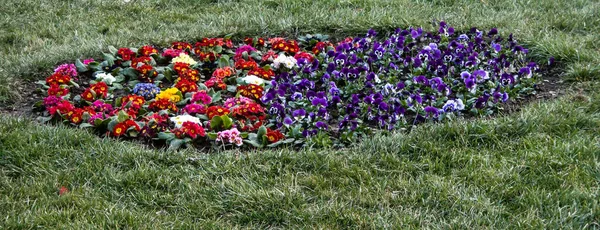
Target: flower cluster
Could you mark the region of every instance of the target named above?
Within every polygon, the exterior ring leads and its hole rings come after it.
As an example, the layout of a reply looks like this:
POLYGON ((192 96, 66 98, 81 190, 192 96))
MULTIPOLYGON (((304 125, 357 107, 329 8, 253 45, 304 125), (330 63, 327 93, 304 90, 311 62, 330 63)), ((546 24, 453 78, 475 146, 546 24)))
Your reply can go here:
POLYGON ((211 146, 215 148, 229 148, 237 146, 272 147, 282 144, 307 145, 333 143, 339 145, 347 144, 371 133, 374 129, 391 130, 403 129, 422 122, 444 120, 467 115, 488 115, 498 109, 500 103, 534 92, 534 85, 539 79, 540 66, 528 59, 529 50, 519 45, 512 35, 502 38, 496 29, 482 31, 475 28, 460 33, 442 21, 435 32, 427 32, 420 28, 397 29, 387 37, 378 37, 376 31, 370 30, 363 36, 347 38, 336 43, 329 41, 323 36, 305 36, 298 41, 281 38, 247 38, 238 44, 228 38, 205 38, 193 45, 185 42, 175 42, 164 50, 150 45, 137 48, 110 48, 111 53, 105 55, 105 60, 88 59, 58 66, 42 83, 47 95, 40 104, 45 108, 43 116, 45 120, 60 121, 81 127, 91 127, 109 136, 165 142, 172 148, 183 146, 211 146))

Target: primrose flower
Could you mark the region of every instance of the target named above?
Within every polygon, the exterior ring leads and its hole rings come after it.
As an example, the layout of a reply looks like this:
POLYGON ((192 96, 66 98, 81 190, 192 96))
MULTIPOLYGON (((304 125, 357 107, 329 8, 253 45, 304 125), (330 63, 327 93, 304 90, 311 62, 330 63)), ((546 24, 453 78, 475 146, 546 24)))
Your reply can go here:
POLYGON ((197 63, 197 62, 188 55, 184 53, 180 53, 179 56, 176 57, 172 59, 172 63, 185 63, 191 65, 193 65, 197 63))
POLYGON ((156 96, 156 100, 163 99, 167 99, 170 101, 175 103, 180 101, 181 99, 181 95, 180 91, 176 88, 173 87, 166 90, 162 91, 157 95, 156 96))
POLYGON ((157 94, 160 93, 160 88, 155 85, 152 83, 137 83, 133 89, 133 93, 140 96, 144 97, 146 99, 150 99, 156 97, 157 94))
POLYGON ((74 64, 61 64, 63 65, 59 65, 54 71, 54 73, 59 73, 64 75, 68 75, 72 77, 76 77, 77 76, 77 72, 76 68, 74 64))
POLYGON ((217 135, 216 142, 220 142, 224 144, 230 143, 235 145, 240 146, 244 143, 237 128, 233 128, 228 130, 218 132, 217 135))
POLYGON ((96 61, 92 58, 88 58, 90 59, 86 59, 81 62, 84 62, 82 63, 86 65, 91 64, 89 63, 96 61))
POLYGON ((252 84, 259 85, 263 84, 266 81, 261 78, 254 75, 247 75, 246 77, 242 78, 242 81, 248 84, 252 84))
POLYGON ((283 54, 282 54, 277 57, 277 58, 273 60, 273 65, 272 63, 273 68, 278 69, 279 69, 281 65, 289 69, 291 69, 295 67, 297 67, 297 61, 294 57, 290 56, 287 56, 283 54))
POLYGON ((174 123, 176 128, 181 128, 184 122, 192 122, 201 125, 200 119, 196 117, 189 115, 185 114, 187 115, 180 115, 175 117, 171 117, 170 120, 174 123))
POLYGON ((109 73, 99 73, 95 75, 97 81, 101 81, 106 83, 108 85, 112 85, 116 80, 116 78, 109 73))
POLYGON ((212 102, 212 98, 204 91, 200 91, 195 93, 194 93, 192 97, 191 101, 195 103, 197 102, 201 102, 202 104, 207 105, 211 103, 212 102))
POLYGON ((185 54, 185 51, 180 49, 175 49, 169 48, 171 49, 165 49, 163 53, 162 54, 163 57, 168 57, 173 58, 177 57, 181 54, 185 54))

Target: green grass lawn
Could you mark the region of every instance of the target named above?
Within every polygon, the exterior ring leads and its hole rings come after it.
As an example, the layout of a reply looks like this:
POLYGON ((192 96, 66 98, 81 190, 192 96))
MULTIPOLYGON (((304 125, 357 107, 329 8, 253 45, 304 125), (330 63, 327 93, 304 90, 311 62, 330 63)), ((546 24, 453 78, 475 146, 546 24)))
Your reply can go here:
POLYGON ((28 82, 45 78, 56 64, 78 58, 97 57, 108 45, 137 47, 146 44, 164 44, 178 40, 190 40, 233 33, 237 37, 248 35, 300 35, 320 32, 340 37, 364 32, 371 27, 384 31, 398 27, 421 26, 430 30, 434 19, 447 21, 461 31, 474 26, 484 28, 497 27, 504 36, 511 33, 526 44, 538 62, 553 56, 559 61, 563 79, 570 82, 561 98, 530 103, 521 111, 497 117, 423 125, 408 133, 378 136, 347 149, 282 149, 246 152, 231 151, 209 155, 190 149, 178 152, 151 149, 140 144, 99 137, 86 131, 60 126, 38 125, 32 118, 0 113, 0 228, 187 228, 421 228, 600 228, 600 44, 600 2, 591 0, 531 1, 498 0, 362 1, 303 1, 299 0, 257 1, 166 1, 134 0, 130 2, 85 0, 6 0, 0 11, 0 105, 19 108, 21 88, 28 82), (61 185, 72 190, 64 196, 57 196, 61 185))

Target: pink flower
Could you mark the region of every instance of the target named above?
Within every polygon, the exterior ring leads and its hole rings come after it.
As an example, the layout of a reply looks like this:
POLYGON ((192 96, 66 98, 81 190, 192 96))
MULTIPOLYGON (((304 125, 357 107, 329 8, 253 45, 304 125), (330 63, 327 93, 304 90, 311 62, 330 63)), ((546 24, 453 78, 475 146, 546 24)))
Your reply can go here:
POLYGON ((183 108, 183 112, 187 113, 191 115, 202 114, 206 114, 206 106, 198 104, 188 104, 183 108))
POLYGON ((55 70, 55 73, 60 73, 64 75, 68 75, 72 77, 76 77, 77 76, 77 72, 76 68, 74 64, 61 64, 63 65, 59 65, 55 70))
POLYGON ((231 128, 233 129, 218 132, 217 135, 216 141, 218 142, 222 142, 223 144, 230 143, 240 146, 244 143, 237 128, 231 128))
POLYGON ((239 96, 239 97, 230 98, 225 101, 223 105, 224 107, 229 109, 236 106, 241 105, 250 104, 248 103, 253 103, 255 102, 251 99, 243 96, 239 96))
POLYGON ((49 96, 45 98, 44 99, 44 106, 48 108, 49 107, 54 106, 59 102, 62 100, 58 97, 54 96, 49 96))
POLYGON ((100 119, 102 120, 106 119, 106 117, 104 113, 97 113, 93 115, 92 115, 88 121, 88 123, 93 124, 96 119, 100 119))
POLYGON ((88 65, 90 63, 96 61, 92 58, 87 59, 83 60, 83 64, 88 65))
POLYGON ((104 103, 102 100, 96 100, 96 101, 92 103, 91 107, 96 111, 101 112, 108 112, 113 110, 113 108, 111 104, 104 103))
POLYGON ((245 46, 241 46, 235 51, 236 55, 240 54, 240 56, 243 52, 247 52, 249 54, 252 52, 250 51, 255 51, 257 50, 253 47, 249 45, 243 45, 245 46))
POLYGON ((194 103, 198 101, 200 101, 202 104, 207 105, 211 103, 212 102, 212 98, 205 92, 203 91, 199 91, 201 92, 196 92, 192 97, 191 101, 194 103))
POLYGON ((184 50, 172 49, 165 49, 163 53, 162 54, 163 57, 168 57, 173 58, 178 57, 181 53, 185 53, 185 51, 184 50))

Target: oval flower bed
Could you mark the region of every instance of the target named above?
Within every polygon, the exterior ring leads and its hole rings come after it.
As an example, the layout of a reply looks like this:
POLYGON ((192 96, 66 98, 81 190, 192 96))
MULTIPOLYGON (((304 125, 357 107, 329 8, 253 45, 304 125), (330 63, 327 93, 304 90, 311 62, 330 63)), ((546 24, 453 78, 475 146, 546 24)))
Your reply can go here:
POLYGON ((59 121, 83 128, 92 128, 107 136, 167 143, 172 149, 184 146, 211 146, 218 148, 233 146, 273 147, 281 144, 298 145, 343 145, 354 142, 378 129, 387 130, 401 129, 426 121, 438 121, 466 115, 488 115, 509 99, 532 93, 539 68, 536 63, 526 61, 528 50, 518 45, 511 35, 506 39, 499 36, 497 30, 480 31, 475 28, 464 34, 454 33, 454 29, 442 21, 437 32, 425 32, 420 28, 399 29, 384 38, 377 37, 372 29, 363 37, 348 38, 337 43, 330 42, 322 35, 300 37, 298 41, 281 38, 246 38, 239 45, 228 38, 206 38, 196 43, 176 42, 169 48, 160 50, 152 46, 144 46, 138 49, 110 47, 101 60, 88 59, 58 66, 52 75, 40 82, 47 92, 47 97, 37 105, 44 108, 43 121, 59 121))

